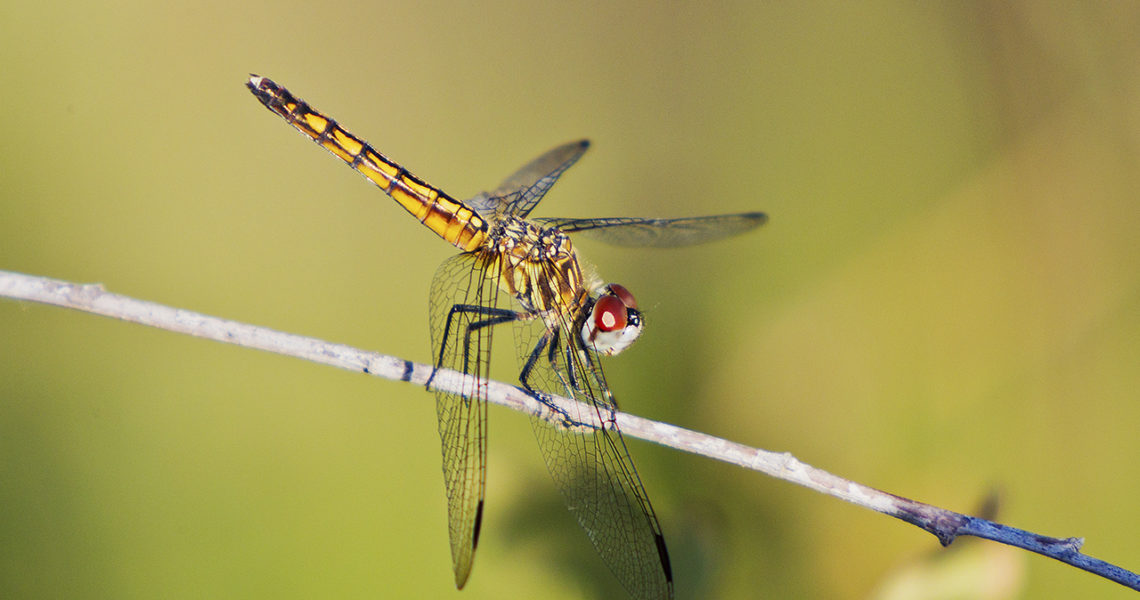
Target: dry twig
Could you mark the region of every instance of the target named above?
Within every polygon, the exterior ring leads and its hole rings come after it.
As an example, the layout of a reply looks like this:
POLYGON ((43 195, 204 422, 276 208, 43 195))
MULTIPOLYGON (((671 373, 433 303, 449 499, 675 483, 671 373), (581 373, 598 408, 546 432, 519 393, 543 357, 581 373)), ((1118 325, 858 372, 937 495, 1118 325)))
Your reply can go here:
MULTIPOLYGON (((769 452, 701 433, 619 412, 616 419, 622 434, 752 469, 911 523, 935 535, 944 546, 960 536, 976 536, 1039 553, 1106 578, 1140 591, 1140 575, 1081 553, 1082 538, 1052 538, 904 498, 850 481, 803 463, 789 453, 769 452)), ((427 386, 433 367, 390 356, 148 302, 108 292, 100 284, 78 284, 0 270, 0 296, 65 307, 199 337, 300 358, 345 369, 427 386)), ((485 380, 488 401, 534 415, 550 417, 552 410, 515 386, 485 380)), ((441 370, 431 381, 429 388, 461 394, 473 387, 464 385, 466 374, 441 370)), ((553 402, 572 403, 570 399, 554 398, 553 402)))

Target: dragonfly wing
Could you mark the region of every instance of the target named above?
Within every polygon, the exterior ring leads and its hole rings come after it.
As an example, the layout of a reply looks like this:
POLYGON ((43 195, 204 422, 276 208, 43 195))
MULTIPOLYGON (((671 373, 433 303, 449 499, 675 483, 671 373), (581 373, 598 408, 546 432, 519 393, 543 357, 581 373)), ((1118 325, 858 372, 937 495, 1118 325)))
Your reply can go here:
POLYGON ((764 224, 768 217, 762 212, 736 214, 672 219, 634 218, 617 217, 613 218, 576 219, 568 218, 539 218, 533 220, 547 227, 555 227, 566 233, 580 233, 585 236, 619 246, 662 247, 678 247, 708 242, 743 233, 764 224))
POLYGON ((604 562, 634 598, 659 600, 672 598, 673 588, 671 569, 660 525, 615 420, 616 404, 605 381, 596 353, 585 349, 568 318, 564 318, 556 330, 547 328, 541 320, 517 321, 516 334, 521 363, 525 364, 538 353, 524 384, 541 393, 563 396, 577 400, 582 408, 564 415, 569 423, 600 422, 606 424, 603 429, 569 428, 535 416, 532 421, 544 459, 571 513, 575 516, 604 562))
MULTIPOLYGON (((485 484, 487 403, 485 387, 477 387, 472 381, 462 395, 436 391, 439 434, 442 442, 443 463, 449 518, 449 532, 456 586, 461 589, 469 576, 481 526, 485 484)), ((492 327, 480 325, 495 317, 495 306, 498 298, 497 281, 491 268, 495 261, 479 253, 464 253, 445 261, 436 272, 430 295, 430 322, 434 365, 486 379, 489 372, 492 327), (474 307, 490 307, 483 311, 474 307)))
POLYGON ((525 165, 509 176, 493 191, 482 193, 467 201, 468 205, 484 216, 508 214, 524 217, 528 215, 562 174, 576 162, 590 146, 586 139, 559 146, 547 152, 525 165))

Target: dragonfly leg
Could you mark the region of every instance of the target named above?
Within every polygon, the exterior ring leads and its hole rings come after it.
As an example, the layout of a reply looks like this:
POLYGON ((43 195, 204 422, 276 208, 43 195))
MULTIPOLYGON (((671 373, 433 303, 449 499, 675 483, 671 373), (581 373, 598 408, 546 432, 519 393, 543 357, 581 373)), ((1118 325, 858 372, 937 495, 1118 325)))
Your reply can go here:
MULTIPOLYGON (((531 372, 550 341, 551 333, 549 332, 543 334, 536 345, 530 353, 519 376, 520 383, 526 391, 537 398, 541 393, 534 389, 529 382, 529 377, 531 372)), ((551 344, 551 355, 556 350, 551 344)))
MULTIPOLYGON (((519 378, 524 390, 548 408, 558 414, 561 419, 560 425, 568 429, 581 428, 593 429, 593 426, 575 419, 563 408, 556 405, 551 399, 550 394, 539 391, 532 386, 529 380, 532 373, 539 361, 544 359, 550 362, 553 372, 557 374, 571 397, 578 396, 574 392, 578 389, 573 367, 564 370, 569 374, 570 382, 563 378, 562 370, 557 368, 560 329, 545 332, 529 354, 521 372, 519 378)), ((567 365, 571 365, 569 349, 566 357, 567 365)))
MULTIPOLYGON (((559 328, 554 331, 548 347, 547 358, 553 372, 561 379, 564 385, 573 396, 578 392, 589 394, 580 385, 577 369, 572 368, 574 347, 570 344, 563 346, 560 343, 563 330, 559 328), (560 348, 565 356, 561 356, 568 368, 562 369, 558 368, 558 352, 560 348)), ((586 367, 592 366, 588 356, 586 355, 586 367)))
POLYGON ((445 352, 451 339, 452 331, 456 323, 455 319, 456 315, 472 315, 473 321, 466 325, 463 340, 463 374, 470 374, 472 334, 485 327, 513 321, 519 318, 517 311, 477 305, 455 304, 450 310, 446 319, 442 338, 432 374, 426 385, 430 385, 437 371, 443 364, 445 352))

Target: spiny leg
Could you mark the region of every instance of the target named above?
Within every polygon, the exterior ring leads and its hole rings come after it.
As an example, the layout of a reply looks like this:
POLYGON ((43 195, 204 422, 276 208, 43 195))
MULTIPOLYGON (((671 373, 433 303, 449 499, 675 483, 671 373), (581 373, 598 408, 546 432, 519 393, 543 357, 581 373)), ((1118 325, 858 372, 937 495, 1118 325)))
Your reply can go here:
POLYGON ((443 335, 433 370, 426 385, 430 385, 438 369, 442 367, 455 320, 456 315, 475 315, 488 317, 482 320, 474 321, 466 325, 463 339, 463 373, 470 374, 470 359, 472 335, 482 328, 514 321, 522 318, 518 312, 506 309, 466 304, 456 304, 450 309, 444 325, 443 335))
MULTIPOLYGON (((557 360, 560 352, 559 343, 562 329, 552 329, 545 332, 530 352, 519 375, 519 380, 526 392, 561 417, 561 425, 566 428, 594 427, 589 424, 575 419, 564 409, 556 405, 549 394, 537 390, 530 382, 530 376, 539 362, 545 358, 550 364, 552 371, 558 374, 569 396, 575 397, 576 381, 571 370, 569 374, 570 378, 569 382, 562 378, 561 370, 557 368, 557 360)), ((569 361, 571 350, 567 349, 565 360, 569 361)))

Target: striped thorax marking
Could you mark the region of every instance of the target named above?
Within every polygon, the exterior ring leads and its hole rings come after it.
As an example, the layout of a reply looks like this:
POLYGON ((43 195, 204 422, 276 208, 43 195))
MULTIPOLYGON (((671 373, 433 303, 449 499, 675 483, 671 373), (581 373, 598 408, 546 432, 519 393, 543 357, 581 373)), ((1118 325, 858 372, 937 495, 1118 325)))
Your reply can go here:
POLYGON ((555 319, 562 315, 574 315, 587 300, 582 272, 576 253, 568 236, 554 228, 543 228, 519 218, 511 216, 502 219, 490 234, 493 244, 492 251, 498 255, 501 290, 516 297, 528 312, 543 314, 555 319))

